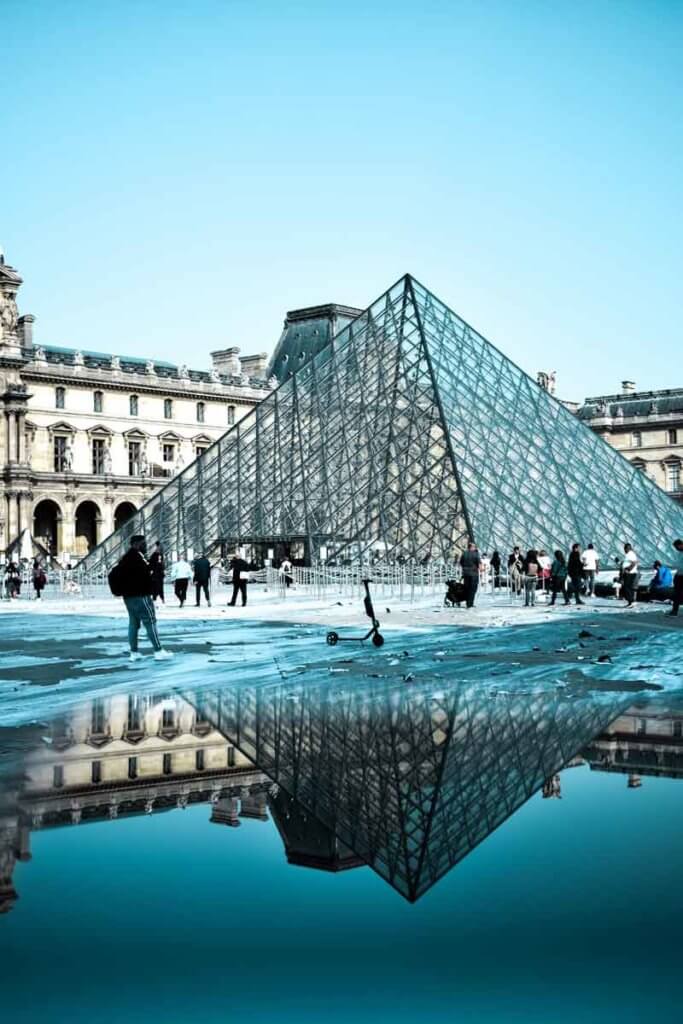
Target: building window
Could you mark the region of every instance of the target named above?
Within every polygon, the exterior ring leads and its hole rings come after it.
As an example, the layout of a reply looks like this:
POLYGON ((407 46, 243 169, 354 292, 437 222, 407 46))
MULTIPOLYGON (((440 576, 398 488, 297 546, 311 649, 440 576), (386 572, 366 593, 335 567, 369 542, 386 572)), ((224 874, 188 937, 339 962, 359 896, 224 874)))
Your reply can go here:
POLYGON ((227 750, 227 761, 228 767, 235 767, 235 748, 231 746, 227 750))
POLYGON ((139 400, 137 395, 131 395, 129 398, 129 412, 130 416, 138 416, 139 412, 139 400))
POLYGON ((101 475, 104 471, 105 440, 101 438, 94 438, 91 443, 92 459, 92 473, 96 475, 101 475))
POLYGON ((638 719, 636 731, 638 735, 645 735, 647 732, 647 720, 643 718, 638 719))
POLYGON ((68 438, 64 436, 55 436, 53 439, 53 464, 55 472, 63 472, 67 469, 68 453, 68 438))
POLYGON ((128 441, 128 452, 129 474, 131 476, 136 476, 140 475, 141 467, 142 447, 140 441, 128 441))
POLYGON ((175 461, 175 456, 176 446, 172 443, 163 443, 162 448, 162 459, 165 464, 173 464, 175 461))
POLYGON ((171 399, 168 398, 164 400, 164 418, 168 420, 173 418, 173 403, 171 399))
POLYGON ((205 402, 198 402, 196 406, 196 414, 197 422, 203 424, 205 421, 205 402))
POLYGON ((169 752, 163 755, 163 775, 170 775, 172 772, 172 756, 169 752))
POLYGON ((174 709, 164 708, 162 711, 162 729, 170 729, 174 728, 175 722, 175 713, 174 709))
POLYGON ((101 735, 105 733, 106 729, 106 720, 104 704, 102 700, 94 700, 91 712, 91 732, 96 735, 101 735))
POLYGON ((66 391, 64 387, 56 387, 55 392, 55 408, 60 409, 65 409, 65 399, 66 391))
POLYGON ((205 751, 202 749, 196 750, 195 765, 197 771, 203 771, 205 768, 205 751))
POLYGON ((673 721, 673 736, 679 738, 683 737, 683 721, 679 720, 673 721))
POLYGON ((133 732, 140 731, 142 722, 140 697, 137 695, 128 695, 127 730, 133 732))
POLYGON ((641 472, 645 472, 646 468, 646 463, 639 459, 634 459, 632 462, 633 467, 641 472))
POLYGON ((234 425, 235 421, 235 406, 227 406, 227 422, 229 426, 234 425))
POLYGON ((673 493, 681 493, 681 466, 679 462, 673 462, 666 465, 666 490, 673 493))
POLYGON ((102 778, 101 761, 93 761, 91 764, 91 782, 94 784, 100 783, 102 778))
POLYGON ((64 784, 64 770, 62 765, 54 765, 53 768, 53 788, 61 788, 64 784))
POLYGON ((198 457, 202 455, 203 455, 205 451, 206 451, 208 446, 204 445, 197 445, 195 449, 197 458, 198 457))
POLYGON ((137 757, 133 756, 128 758, 128 779, 136 779, 138 776, 138 768, 137 757))
POLYGON ((631 435, 631 447, 636 448, 642 447, 642 431, 634 431, 631 435))
POLYGON ((678 443, 677 430, 675 429, 668 429, 667 432, 667 443, 670 445, 675 445, 678 443))
POLYGON ((93 395, 93 411, 96 413, 102 413, 103 409, 103 393, 100 391, 95 391, 93 395))

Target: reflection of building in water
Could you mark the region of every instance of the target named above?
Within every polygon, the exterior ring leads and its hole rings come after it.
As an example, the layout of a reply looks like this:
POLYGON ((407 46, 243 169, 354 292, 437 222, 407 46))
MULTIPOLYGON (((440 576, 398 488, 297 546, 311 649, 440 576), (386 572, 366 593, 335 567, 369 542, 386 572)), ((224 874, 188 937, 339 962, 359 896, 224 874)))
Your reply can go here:
MULTIPOLYGON (((554 692, 494 694, 489 685, 458 682, 407 686, 403 681, 354 679, 345 689, 291 679, 284 684, 224 686, 217 694, 203 692, 189 698, 202 714, 278 784, 299 806, 299 819, 313 817, 336 835, 342 859, 344 847, 368 864, 409 900, 418 898, 560 770, 627 705, 622 694, 563 697, 554 692)), ((307 856, 316 837, 297 823, 285 841, 300 859, 307 856)), ((323 857, 334 862, 335 851, 325 850, 323 857)))
POLYGON ((653 702, 631 706, 614 720, 582 753, 593 771, 618 772, 628 775, 628 788, 640 788, 643 776, 664 776, 674 778, 683 778, 683 707, 679 710, 664 706, 660 703, 653 702))
POLYGON ((212 806, 212 821, 225 822, 228 807, 232 824, 239 824, 240 816, 267 820, 266 793, 270 781, 181 697, 161 698, 131 694, 111 696, 85 703, 50 726, 40 745, 26 753, 18 776, 3 791, 0 801, 0 911, 10 909, 16 895, 11 876, 17 860, 30 860, 30 832, 35 829, 142 814, 208 801, 212 806))
POLYGON ((283 789, 279 788, 268 800, 272 816, 284 844, 288 863, 320 870, 336 872, 366 865, 365 861, 346 846, 335 833, 334 829, 324 826, 317 818, 289 796, 283 789))

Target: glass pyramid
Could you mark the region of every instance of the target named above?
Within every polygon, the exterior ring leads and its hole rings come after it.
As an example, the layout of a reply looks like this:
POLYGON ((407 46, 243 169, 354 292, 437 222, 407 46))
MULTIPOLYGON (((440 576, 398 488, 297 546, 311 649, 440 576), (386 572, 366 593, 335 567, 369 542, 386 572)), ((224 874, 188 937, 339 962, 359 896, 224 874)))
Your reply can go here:
POLYGON ((183 692, 185 699, 279 787, 407 899, 414 902, 505 821, 629 705, 633 694, 576 692, 569 696, 554 688, 497 691, 490 683, 462 679, 407 685, 403 681, 354 678, 346 687, 289 678, 285 682, 227 685, 216 691, 183 692))
POLYGON ((143 531, 150 540, 160 539, 168 551, 209 550, 215 546, 303 541, 308 562, 316 562, 323 548, 328 561, 387 560, 452 560, 472 535, 482 550, 508 551, 514 545, 567 549, 573 541, 593 542, 603 559, 620 554, 624 541, 632 542, 643 563, 656 558, 670 562, 672 539, 683 535, 683 509, 413 278, 405 276, 310 358, 300 352, 301 367, 86 558, 84 568, 110 567, 124 552, 131 534, 143 531))

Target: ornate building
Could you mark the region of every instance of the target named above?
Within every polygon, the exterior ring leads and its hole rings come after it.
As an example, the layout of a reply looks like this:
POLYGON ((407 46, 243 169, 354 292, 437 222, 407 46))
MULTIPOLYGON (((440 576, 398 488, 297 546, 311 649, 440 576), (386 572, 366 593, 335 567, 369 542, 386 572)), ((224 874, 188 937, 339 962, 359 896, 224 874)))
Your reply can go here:
POLYGON ((582 420, 676 500, 683 504, 683 388, 638 392, 633 381, 623 381, 620 393, 586 398, 577 413, 582 420))
POLYGON ((17 544, 24 530, 30 530, 36 543, 64 564, 83 556, 145 503, 167 479, 184 468, 270 392, 265 378, 267 355, 241 356, 238 347, 212 352, 212 369, 201 371, 164 361, 33 344, 33 315, 19 316, 16 297, 23 278, 0 257, 0 472, 0 556, 17 544))

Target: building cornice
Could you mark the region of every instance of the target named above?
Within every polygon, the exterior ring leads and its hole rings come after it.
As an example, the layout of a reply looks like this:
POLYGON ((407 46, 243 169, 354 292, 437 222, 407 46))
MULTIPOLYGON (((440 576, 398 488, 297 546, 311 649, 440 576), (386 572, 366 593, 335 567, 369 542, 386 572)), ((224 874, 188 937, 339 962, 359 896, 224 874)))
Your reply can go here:
POLYGON ((48 368, 44 369, 24 364, 21 371, 22 379, 38 383, 64 385, 70 387, 80 387, 131 393, 219 402, 223 403, 227 401, 244 404, 257 405, 271 392, 265 385, 261 387, 243 386, 212 382, 184 381, 161 377, 150 380, 148 375, 132 373, 115 377, 111 371, 87 369, 87 373, 72 371, 64 367, 57 369, 48 368))

